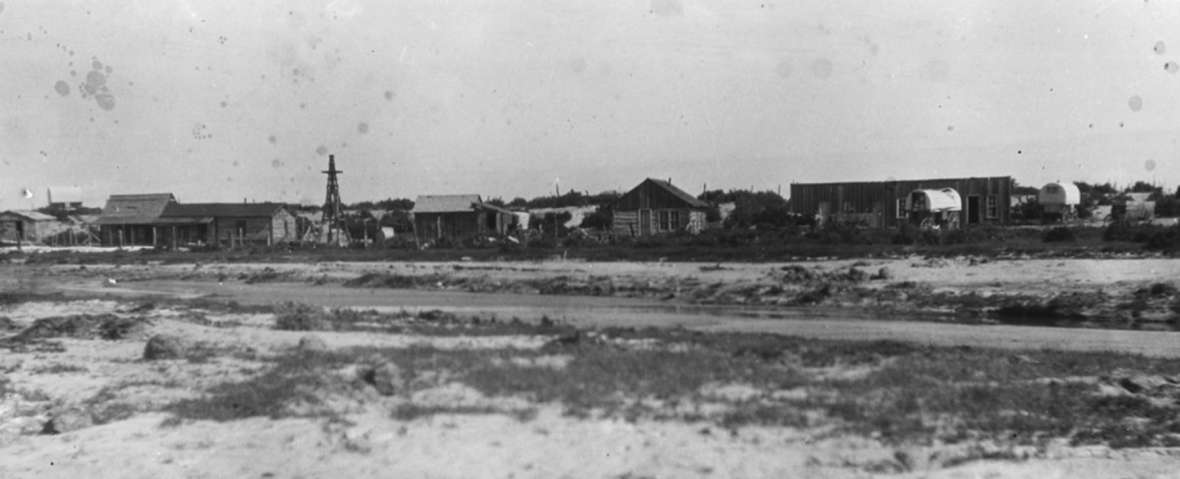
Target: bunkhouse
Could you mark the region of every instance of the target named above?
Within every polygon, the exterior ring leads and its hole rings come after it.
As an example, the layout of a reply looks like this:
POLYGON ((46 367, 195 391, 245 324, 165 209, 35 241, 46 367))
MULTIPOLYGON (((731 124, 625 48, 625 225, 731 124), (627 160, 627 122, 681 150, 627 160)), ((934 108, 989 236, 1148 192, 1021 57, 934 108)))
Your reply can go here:
POLYGON ((0 241, 7 243, 41 243, 44 239, 52 236, 63 229, 61 223, 53 216, 35 211, 15 210, 0 212, 0 241))
POLYGON ((991 224, 1008 224, 1010 220, 1010 202, 1014 182, 1011 176, 993 177, 981 177, 863 182, 791 183, 789 203, 792 213, 814 217, 822 224, 833 222, 861 224, 865 226, 891 228, 910 222, 913 203, 909 199, 916 191, 953 189, 962 204, 958 210, 957 225, 991 224))
POLYGON ((616 235, 625 236, 648 236, 685 231, 696 235, 706 227, 706 212, 710 205, 675 187, 668 181, 648 178, 618 199, 614 204, 612 226, 616 235))
POLYGON ((160 216, 167 206, 176 202, 175 196, 170 193, 159 193, 157 194, 133 194, 111 195, 108 199, 99 218, 95 222, 99 227, 100 242, 104 245, 122 246, 127 245, 158 245, 160 240, 156 226, 160 216))
POLYGON ((271 245, 299 240, 295 216, 291 214, 283 204, 275 203, 170 203, 163 211, 154 225, 159 231, 160 244, 171 247, 196 246, 239 247, 249 245, 271 245))
POLYGON ((483 202, 478 194, 457 194, 455 195, 423 195, 417 197, 412 212, 416 236, 423 241, 432 241, 445 239, 453 241, 482 236, 498 236, 507 234, 511 231, 515 222, 515 215, 511 211, 483 202))

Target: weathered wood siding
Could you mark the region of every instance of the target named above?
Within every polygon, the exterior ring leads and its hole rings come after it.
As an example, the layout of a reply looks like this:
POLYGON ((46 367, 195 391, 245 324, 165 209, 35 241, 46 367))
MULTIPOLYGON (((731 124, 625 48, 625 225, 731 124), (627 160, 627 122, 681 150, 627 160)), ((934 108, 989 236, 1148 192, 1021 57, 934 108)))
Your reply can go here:
POLYGON ((414 220, 418 238, 424 241, 438 240, 443 238, 456 239, 468 238, 482 233, 482 215, 477 212, 466 212, 426 213, 415 213, 414 220))
POLYGON ((638 211, 616 211, 613 216, 612 229, 617 236, 644 236, 645 232, 652 235, 665 234, 684 231, 694 234, 700 233, 706 226, 706 212, 697 209, 681 208, 650 209, 646 229, 640 223, 642 214, 638 211), (668 221, 664 221, 662 215, 668 214, 668 221))
POLYGON ((24 241, 25 242, 38 242, 54 233, 61 228, 55 228, 54 222, 44 221, 33 221, 18 215, 6 215, 0 214, 0 240, 8 242, 24 241), (18 233, 23 231, 23 237, 18 233))
POLYGON ((271 230, 272 232, 272 243, 287 242, 294 242, 300 239, 298 228, 295 216, 284 209, 277 212, 272 218, 271 230))
POLYGON ((871 226, 894 227, 908 220, 905 212, 898 213, 898 201, 903 205, 908 194, 914 190, 952 188, 958 192, 963 202, 960 220, 960 225, 979 224, 1008 224, 1010 220, 1012 177, 996 177, 959 178, 874 182, 791 184, 790 207, 792 212, 805 215, 821 215, 827 221, 858 221, 871 226))

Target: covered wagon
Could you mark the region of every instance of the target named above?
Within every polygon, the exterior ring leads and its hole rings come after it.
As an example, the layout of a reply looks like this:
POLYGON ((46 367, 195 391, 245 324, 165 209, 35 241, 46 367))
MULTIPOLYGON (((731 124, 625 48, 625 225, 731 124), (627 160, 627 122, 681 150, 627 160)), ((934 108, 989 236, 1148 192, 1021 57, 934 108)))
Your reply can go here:
POLYGON ((1043 220, 1048 221, 1053 221, 1073 219, 1077 216, 1077 208, 1081 201, 1081 194, 1079 188, 1073 183, 1054 182, 1044 185, 1038 192, 1038 202, 1042 208, 1043 220))
POLYGON ((923 189, 913 190, 907 197, 907 209, 911 223, 922 228, 935 229, 953 229, 958 227, 960 214, 962 210, 962 201, 958 192, 952 188, 944 188, 942 189, 923 189))

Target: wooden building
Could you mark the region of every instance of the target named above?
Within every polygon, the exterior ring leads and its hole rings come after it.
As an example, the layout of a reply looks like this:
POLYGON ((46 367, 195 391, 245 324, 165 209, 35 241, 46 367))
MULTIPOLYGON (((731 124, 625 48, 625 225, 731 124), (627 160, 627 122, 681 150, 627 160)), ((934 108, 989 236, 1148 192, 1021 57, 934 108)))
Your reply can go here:
POLYGON ((173 247, 188 246, 211 246, 230 247, 250 245, 272 245, 278 243, 299 241, 299 234, 295 217, 280 203, 171 203, 164 210, 154 225, 158 231, 159 244, 173 247))
POLYGON ((1010 205, 1013 180, 1010 176, 994 177, 950 178, 940 179, 792 184, 790 188, 790 208, 793 213, 804 215, 814 215, 822 224, 833 221, 856 223, 871 227, 895 227, 908 221, 907 196, 915 190, 938 190, 950 187, 957 192, 962 202, 958 224, 966 226, 978 224, 1008 224, 1010 220, 1010 205))
POLYGON ((0 212, 0 242, 9 243, 39 243, 64 229, 62 225, 55 217, 35 211, 13 210, 0 212))
POLYGON ((160 245, 156 226, 161 214, 167 206, 176 202, 174 195, 170 193, 161 194, 141 194, 111 195, 108 199, 102 213, 95 223, 99 226, 100 242, 104 245, 122 246, 127 245, 160 245))
POLYGON ((627 236, 649 236, 684 231, 696 234, 705 229, 708 204, 677 188, 667 181, 648 178, 618 199, 614 204, 612 226, 616 235, 627 236))
POLYGON ((458 241, 479 236, 500 236, 511 232, 515 224, 515 215, 511 211, 483 202, 478 194, 462 194, 460 195, 425 195, 417 197, 412 211, 415 233, 420 241, 432 241, 444 239, 458 241))

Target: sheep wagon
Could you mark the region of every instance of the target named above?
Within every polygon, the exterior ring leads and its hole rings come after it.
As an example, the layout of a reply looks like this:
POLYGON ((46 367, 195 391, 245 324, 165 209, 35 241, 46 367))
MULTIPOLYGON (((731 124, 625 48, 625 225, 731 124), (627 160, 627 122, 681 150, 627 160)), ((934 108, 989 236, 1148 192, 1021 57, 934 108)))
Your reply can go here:
POLYGON ((941 189, 923 189, 913 190, 907 197, 907 207, 911 223, 924 229, 956 229, 959 225, 959 213, 962 209, 962 201, 958 192, 952 188, 945 188, 941 189))

